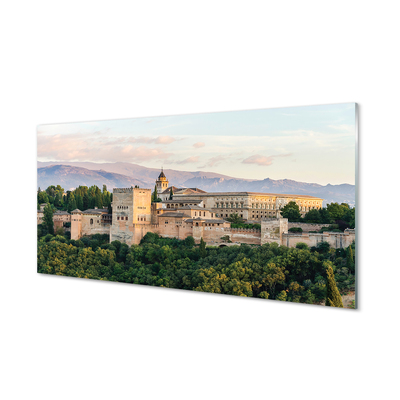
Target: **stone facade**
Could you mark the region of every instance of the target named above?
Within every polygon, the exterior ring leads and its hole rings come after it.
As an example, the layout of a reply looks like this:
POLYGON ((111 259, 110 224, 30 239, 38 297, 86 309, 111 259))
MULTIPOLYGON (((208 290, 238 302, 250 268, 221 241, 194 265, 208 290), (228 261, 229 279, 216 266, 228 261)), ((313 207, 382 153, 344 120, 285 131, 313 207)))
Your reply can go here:
MULTIPOLYGON (((55 230, 59 228, 64 228, 65 232, 70 230, 70 228, 65 227, 66 223, 71 223, 71 214, 65 211, 57 211, 53 214, 53 218, 54 230, 55 230)), ((37 211, 37 225, 38 225, 43 223, 44 211, 43 211, 46 204, 42 204, 41 206, 40 204, 40 210, 37 211)))
POLYGON ((291 201, 296 202, 299 206, 301 215, 303 216, 312 209, 318 209, 322 208, 323 199, 311 196, 262 193, 250 192, 216 192, 212 193, 178 194, 173 194, 173 201, 179 202, 192 200, 202 201, 205 207, 213 210, 220 218, 227 218, 233 214, 237 214, 245 220, 260 221, 265 218, 279 218, 281 208, 291 201))
POLYGON ((261 220, 261 245, 267 243, 274 242, 280 244, 282 243, 282 235, 288 232, 288 220, 284 218, 281 218, 273 220, 261 220))
POLYGON ((135 226, 147 225, 151 224, 151 189, 129 188, 120 189, 118 188, 113 188, 112 218, 112 222, 110 234, 110 241, 118 240, 130 245, 136 243, 138 235, 135 226))
POLYGON ((112 216, 109 214, 107 209, 98 209, 96 208, 83 211, 77 209, 71 212, 71 239, 77 240, 81 238, 82 236, 98 234, 110 234, 110 229, 112 222, 112 216))
MULTIPOLYGON (((344 233, 326 232, 322 234, 305 233, 297 235, 287 233, 289 227, 302 225, 303 230, 319 230, 316 224, 289 224, 287 219, 280 218, 279 210, 290 201, 297 201, 303 214, 314 208, 322 208, 322 199, 308 196, 244 192, 208 193, 196 188, 183 188, 173 195, 173 200, 166 199, 157 203, 151 203, 151 190, 138 188, 113 188, 112 215, 108 214, 108 209, 74 210, 71 214, 64 212, 55 213, 53 218, 56 224, 71 222, 71 239, 78 239, 84 236, 98 233, 110 235, 110 241, 118 240, 129 245, 138 244, 149 231, 165 237, 184 239, 191 235, 198 244, 202 238, 208 245, 221 245, 227 242, 260 245, 267 243, 276 243, 292 247, 301 242, 314 246, 323 241, 329 242, 332 247, 347 247, 355 238, 354 230, 348 230, 344 233), (261 224, 261 230, 253 229, 235 229, 224 219, 233 214, 237 214, 246 220, 255 220, 261 224)), ((164 194, 168 194, 168 181, 162 171, 156 182, 157 190, 164 194)), ((43 218, 43 204, 37 218, 39 225, 43 218)))

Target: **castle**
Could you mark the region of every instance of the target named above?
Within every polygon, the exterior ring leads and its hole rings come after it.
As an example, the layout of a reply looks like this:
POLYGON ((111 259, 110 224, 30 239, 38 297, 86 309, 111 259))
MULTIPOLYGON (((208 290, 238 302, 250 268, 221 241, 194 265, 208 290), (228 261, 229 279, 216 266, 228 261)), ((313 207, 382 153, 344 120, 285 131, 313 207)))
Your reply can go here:
MULTIPOLYGON (((310 233, 293 235, 288 233, 289 224, 287 219, 281 218, 280 209, 292 200, 297 203, 303 217, 310 209, 321 209, 323 199, 305 195, 297 195, 245 192, 219 192, 209 193, 197 188, 180 188, 169 186, 169 182, 162 170, 156 182, 157 194, 160 201, 153 203, 151 189, 133 188, 113 188, 112 215, 105 209, 73 210, 70 214, 64 211, 57 211, 53 217, 55 228, 65 225, 65 221, 71 223, 71 238, 76 240, 86 235, 92 235, 97 233, 110 235, 110 242, 117 240, 129 245, 138 244, 147 232, 157 233, 161 236, 182 239, 192 236, 197 244, 202 238, 208 245, 224 245, 228 242, 235 243, 262 244, 272 242, 292 247, 301 242, 314 246, 323 241, 329 242, 333 248, 346 247, 351 244, 355 236, 354 230, 348 230, 344 233, 325 232, 321 233, 310 233), (224 219, 236 213, 246 221, 260 223, 262 229, 234 229, 229 222, 224 219)), ((44 205, 41 205, 37 219, 38 224, 42 222, 44 205)))

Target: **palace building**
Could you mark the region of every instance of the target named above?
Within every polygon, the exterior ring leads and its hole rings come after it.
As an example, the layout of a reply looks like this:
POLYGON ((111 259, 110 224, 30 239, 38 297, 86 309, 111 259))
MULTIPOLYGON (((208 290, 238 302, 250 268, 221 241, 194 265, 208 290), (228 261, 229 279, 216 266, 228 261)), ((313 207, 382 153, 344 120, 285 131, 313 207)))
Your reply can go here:
POLYGON ((170 199, 172 191, 172 196, 177 195, 191 195, 203 193, 207 193, 206 192, 197 188, 180 188, 173 186, 168 186, 169 182, 166 177, 162 169, 161 173, 156 181, 156 185, 158 197, 163 201, 171 200, 170 199))
MULTIPOLYGON (((229 242, 255 244, 274 242, 292 247, 299 241, 314 245, 321 241, 330 241, 334 247, 346 247, 354 238, 354 230, 343 234, 330 232, 322 234, 307 233, 296 237, 288 233, 288 220, 281 217, 280 211, 288 202, 293 201, 298 204, 302 215, 306 214, 309 210, 321 208, 323 199, 306 195, 241 192, 217 192, 209 193, 197 188, 178 188, 170 185, 162 170, 156 182, 158 196, 162 202, 151 202, 151 189, 135 188, 113 188, 112 214, 108 214, 108 209, 73 210, 71 214, 64 212, 56 212, 53 217, 57 227, 70 223, 71 238, 77 240, 84 236, 100 233, 110 234, 110 242, 117 240, 130 245, 139 243, 146 233, 151 232, 167 237, 182 239, 192 236, 198 244, 202 238, 208 244, 219 244, 229 242), (261 229, 234 229, 226 219, 233 214, 237 214, 247 222, 256 222, 261 224, 261 229)), ((41 205, 37 218, 38 224, 42 222, 44 205, 41 205)))

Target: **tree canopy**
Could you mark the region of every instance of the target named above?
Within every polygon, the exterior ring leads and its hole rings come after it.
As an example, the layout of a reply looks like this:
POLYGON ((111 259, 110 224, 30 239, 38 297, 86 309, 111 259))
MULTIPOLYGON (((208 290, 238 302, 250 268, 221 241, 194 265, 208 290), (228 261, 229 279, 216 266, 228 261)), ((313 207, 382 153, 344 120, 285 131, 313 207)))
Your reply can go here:
POLYGON ((290 222, 297 222, 301 220, 301 216, 300 209, 296 202, 292 201, 291 201, 283 207, 280 211, 281 215, 283 218, 287 218, 290 222))
POLYGON ((327 261, 332 268, 338 291, 345 291, 354 287, 354 274, 347 267, 346 250, 325 248, 290 248, 273 243, 260 246, 238 245, 221 248, 206 246, 204 242, 196 246, 192 237, 182 240, 171 238, 163 238, 153 233, 147 233, 139 245, 129 246, 118 241, 108 242, 108 235, 95 235, 77 240, 68 239, 64 236, 42 235, 38 241, 38 272, 43 273, 166 287, 267 299, 315 304, 323 302, 327 297, 327 261))
POLYGON ((52 205, 51 204, 47 204, 44 209, 43 221, 42 225, 43 224, 46 229, 48 233, 53 234, 54 232, 53 214, 54 214, 52 205))
POLYGON ((63 188, 59 185, 55 186, 49 186, 45 191, 38 189, 37 198, 38 204, 49 203, 53 205, 56 209, 70 212, 77 208, 83 211, 97 207, 100 208, 109 208, 112 202, 112 194, 107 190, 107 186, 103 184, 103 191, 95 185, 89 187, 85 186, 80 186, 72 191, 68 190, 65 194, 63 188))

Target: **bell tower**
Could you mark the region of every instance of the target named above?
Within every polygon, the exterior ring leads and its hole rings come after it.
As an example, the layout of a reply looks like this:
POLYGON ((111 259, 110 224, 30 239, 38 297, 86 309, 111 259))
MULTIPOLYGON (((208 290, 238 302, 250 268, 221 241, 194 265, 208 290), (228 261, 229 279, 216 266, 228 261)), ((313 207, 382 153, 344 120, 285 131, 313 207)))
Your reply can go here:
POLYGON ((169 182, 166 177, 163 171, 163 167, 157 180, 156 181, 157 193, 160 194, 165 190, 168 188, 169 182))

